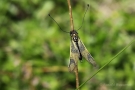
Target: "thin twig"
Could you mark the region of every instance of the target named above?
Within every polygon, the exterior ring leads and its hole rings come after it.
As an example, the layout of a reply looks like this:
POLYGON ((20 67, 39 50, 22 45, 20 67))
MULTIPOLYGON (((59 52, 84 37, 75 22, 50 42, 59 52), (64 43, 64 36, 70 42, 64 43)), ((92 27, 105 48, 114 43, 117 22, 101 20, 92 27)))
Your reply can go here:
POLYGON ((71 28, 71 30, 74 30, 74 25, 73 21, 72 10, 70 2, 70 0, 67 0, 69 8, 70 21, 71 26, 70 24, 71 28))
MULTIPOLYGON (((70 2, 70 0, 67 0, 69 8, 70 21, 71 31, 74 30, 73 18, 72 14, 72 10, 70 2)), ((78 88, 78 90, 79 90, 79 82, 78 69, 78 65, 76 65, 74 72, 75 72, 76 82, 76 88, 78 88)))
POLYGON ((79 90, 79 82, 78 69, 78 65, 76 65, 75 69, 74 73, 75 71, 76 81, 76 88, 78 88, 78 90, 79 90))

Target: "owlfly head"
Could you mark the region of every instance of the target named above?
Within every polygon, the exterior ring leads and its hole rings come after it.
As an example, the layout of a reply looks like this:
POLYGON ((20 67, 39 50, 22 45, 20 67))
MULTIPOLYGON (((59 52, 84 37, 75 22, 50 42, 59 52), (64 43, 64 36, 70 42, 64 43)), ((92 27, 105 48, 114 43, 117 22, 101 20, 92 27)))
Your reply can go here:
POLYGON ((76 31, 77 30, 74 30, 70 31, 70 33, 71 38, 74 42, 78 42, 78 37, 79 39, 78 34, 76 31))

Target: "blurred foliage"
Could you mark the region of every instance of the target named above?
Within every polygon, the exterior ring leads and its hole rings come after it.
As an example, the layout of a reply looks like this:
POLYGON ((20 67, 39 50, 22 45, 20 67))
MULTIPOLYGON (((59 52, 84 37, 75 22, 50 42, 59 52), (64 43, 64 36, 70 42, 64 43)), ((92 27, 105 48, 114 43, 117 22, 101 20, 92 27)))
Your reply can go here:
MULTIPOLYGON (((56 24, 48 15, 50 13, 55 20, 59 23, 63 30, 70 31, 70 22, 67 1, 61 0, 0 0, 0 89, 3 90, 66 90, 75 89, 75 78, 74 74, 68 71, 69 56, 70 42, 70 38, 69 34, 62 32, 56 24)), ((81 39, 84 43, 92 55, 99 66, 100 67, 104 65, 108 61, 131 41, 135 36, 135 5, 134 0, 71 0, 72 5, 75 28, 78 29, 82 22, 82 18, 86 9, 88 3, 91 5, 85 17, 85 21, 82 28, 78 32, 81 39)), ((127 49, 105 68, 83 86, 81 90, 135 90, 135 54, 135 45, 132 45, 127 49)), ((96 70, 84 59, 82 63, 79 62, 79 72, 80 84, 93 74, 96 70)))

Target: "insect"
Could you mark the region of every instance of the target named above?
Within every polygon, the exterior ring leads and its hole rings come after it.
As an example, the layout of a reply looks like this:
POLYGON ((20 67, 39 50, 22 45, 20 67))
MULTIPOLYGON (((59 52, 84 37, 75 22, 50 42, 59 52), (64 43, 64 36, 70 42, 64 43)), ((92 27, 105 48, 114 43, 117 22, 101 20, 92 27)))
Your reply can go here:
POLYGON ((95 67, 97 66, 96 63, 93 58, 84 45, 80 39, 76 30, 71 30, 73 31, 70 31, 71 40, 70 47, 70 62, 68 68, 69 66, 69 71, 73 72, 78 62, 79 59, 81 62, 82 58, 83 57, 95 67))
MULTIPOLYGON (((77 67, 78 60, 82 61, 83 56, 89 63, 90 63, 95 67, 97 67, 96 63, 91 55, 86 48, 83 43, 80 39, 76 30, 72 30, 69 32, 62 30, 58 23, 50 16, 50 13, 49 15, 56 23, 59 27, 60 29, 61 30, 65 32, 70 33, 71 40, 70 47, 70 59, 69 66, 68 67, 70 72, 74 72, 76 65, 77 67)), ((84 15, 85 17, 86 12, 87 12, 87 9, 84 15)), ((84 18, 83 16, 83 20, 84 22, 84 18)), ((78 29, 79 30, 82 26, 78 29)))

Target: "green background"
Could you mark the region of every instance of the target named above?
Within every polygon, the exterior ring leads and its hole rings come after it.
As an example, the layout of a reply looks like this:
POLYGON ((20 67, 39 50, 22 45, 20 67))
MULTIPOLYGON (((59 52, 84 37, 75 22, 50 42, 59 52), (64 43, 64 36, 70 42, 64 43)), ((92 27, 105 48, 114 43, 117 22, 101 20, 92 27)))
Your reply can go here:
MULTIPOLYGON (((75 89, 75 78, 74 74, 69 72, 68 69, 70 49, 70 37, 69 33, 65 33, 58 28, 57 24, 48 16, 49 12, 53 18, 58 22, 62 29, 66 31, 70 31, 70 21, 67 0, 0 0, 0 90, 66 90, 75 89)), ((135 0, 71 0, 75 29, 78 29, 81 25, 83 16, 88 4, 90 4, 90 7, 87 12, 83 26, 78 32, 81 39, 94 58, 100 68, 106 63, 123 48, 134 39, 135 31, 135 0)), ((135 45, 133 44, 109 64, 89 81, 84 85, 82 86, 81 90, 135 90, 135 45)), ((78 62, 80 84, 87 80, 90 76, 94 74, 97 70, 92 67, 84 58, 82 63, 78 62)))

